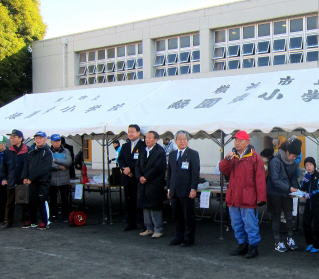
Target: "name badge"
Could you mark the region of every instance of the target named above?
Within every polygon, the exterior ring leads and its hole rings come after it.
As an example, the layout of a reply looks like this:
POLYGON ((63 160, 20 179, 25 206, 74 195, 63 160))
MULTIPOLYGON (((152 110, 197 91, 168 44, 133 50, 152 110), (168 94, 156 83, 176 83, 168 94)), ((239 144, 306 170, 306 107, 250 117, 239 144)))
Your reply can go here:
POLYGON ((134 157, 133 155, 134 160, 137 160, 139 157, 139 153, 134 153, 134 157))
POLYGON ((185 161, 187 162, 182 162, 181 170, 182 169, 188 169, 189 167, 189 162, 185 161))

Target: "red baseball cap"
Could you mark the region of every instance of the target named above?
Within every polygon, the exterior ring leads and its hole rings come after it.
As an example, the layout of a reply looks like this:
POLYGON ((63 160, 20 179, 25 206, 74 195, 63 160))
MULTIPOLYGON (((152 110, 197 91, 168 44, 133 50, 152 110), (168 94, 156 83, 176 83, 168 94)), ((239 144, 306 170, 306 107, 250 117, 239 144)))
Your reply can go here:
POLYGON ((240 140, 250 140, 250 136, 249 135, 246 131, 241 130, 239 131, 235 134, 234 138, 236 138, 240 140))

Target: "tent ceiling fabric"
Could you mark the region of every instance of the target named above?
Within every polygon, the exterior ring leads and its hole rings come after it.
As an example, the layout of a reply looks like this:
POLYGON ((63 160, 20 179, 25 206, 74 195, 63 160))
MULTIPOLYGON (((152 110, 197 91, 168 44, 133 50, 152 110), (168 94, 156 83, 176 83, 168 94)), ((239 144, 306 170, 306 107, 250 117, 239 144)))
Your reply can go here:
POLYGON ((289 132, 302 129, 310 133, 318 132, 319 125, 318 109, 319 101, 319 67, 309 69, 271 72, 245 75, 191 79, 174 80, 128 85, 53 92, 26 95, 0 109, 1 126, 0 131, 1 135, 8 132, 13 128, 20 129, 28 136, 32 136, 37 130, 44 130, 49 134, 58 132, 64 135, 91 134, 100 134, 107 131, 117 134, 127 130, 128 124, 137 123, 142 127, 143 131, 154 130, 160 134, 173 133, 181 129, 186 130, 196 137, 206 137, 221 129, 228 135, 235 130, 242 129, 252 132, 257 130, 268 133, 277 129, 289 132))

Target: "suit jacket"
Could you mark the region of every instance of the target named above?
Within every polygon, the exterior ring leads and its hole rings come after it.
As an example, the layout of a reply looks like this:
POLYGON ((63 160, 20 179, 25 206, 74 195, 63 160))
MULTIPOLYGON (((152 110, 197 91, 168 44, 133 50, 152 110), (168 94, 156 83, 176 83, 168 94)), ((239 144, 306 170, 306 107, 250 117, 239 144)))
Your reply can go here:
POLYGON ((179 197, 188 197, 191 190, 192 189, 198 190, 197 189, 199 181, 200 167, 200 161, 198 152, 187 147, 182 156, 182 162, 188 162, 189 164, 188 169, 182 169, 182 164, 177 162, 177 156, 178 150, 174 151, 169 154, 168 167, 168 181, 167 185, 172 197, 176 196, 179 197))
POLYGON ((133 152, 131 152, 131 141, 126 142, 128 143, 123 144, 120 153, 118 157, 118 163, 120 168, 122 169, 126 167, 130 168, 133 175, 132 179, 129 176, 122 174, 122 179, 123 185, 126 185, 133 179, 136 180, 135 175, 135 167, 137 160, 138 159, 134 159, 134 153, 138 153, 139 154, 144 151, 146 146, 144 142, 140 139, 135 146, 133 150, 133 152))
POLYGON ((135 169, 136 178, 139 180, 140 177, 143 176, 147 179, 147 182, 143 184, 139 183, 138 186, 138 208, 161 209, 163 204, 164 196, 165 177, 166 165, 166 155, 164 149, 160 145, 156 144, 150 152, 148 159, 146 150, 140 153, 135 169))

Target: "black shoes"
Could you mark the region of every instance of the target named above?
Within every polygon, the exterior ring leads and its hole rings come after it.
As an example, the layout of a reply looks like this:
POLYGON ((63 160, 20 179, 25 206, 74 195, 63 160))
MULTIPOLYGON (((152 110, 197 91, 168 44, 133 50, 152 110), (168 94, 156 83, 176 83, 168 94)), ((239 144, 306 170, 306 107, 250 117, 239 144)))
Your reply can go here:
POLYGON ((180 245, 182 247, 189 247, 194 245, 194 241, 187 241, 186 239, 186 241, 174 238, 169 244, 171 246, 175 246, 180 245))
POLYGON ((248 251, 248 244, 246 243, 242 244, 239 244, 237 248, 229 254, 232 256, 246 255, 248 251))
POLYGON ((12 227, 12 224, 8 223, 3 223, 0 228, 1 229, 7 229, 12 227))
POLYGON ((181 247, 189 247, 194 245, 194 241, 185 241, 181 243, 181 247))
POLYGON ((175 246, 180 245, 185 241, 174 238, 169 244, 171 246, 175 246))
POLYGON ((259 255, 258 251, 258 247, 255 245, 249 245, 248 252, 245 256, 246 259, 249 259, 257 257, 259 255))
POLYGON ((243 256, 247 259, 249 259, 257 257, 259 255, 258 250, 258 246, 256 245, 249 245, 246 243, 242 244, 240 244, 235 250, 230 253, 230 255, 235 256, 243 256))
POLYGON ((122 230, 125 231, 130 231, 138 229, 137 228, 136 224, 135 226, 133 225, 128 225, 122 230))

